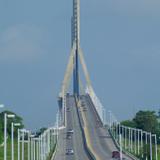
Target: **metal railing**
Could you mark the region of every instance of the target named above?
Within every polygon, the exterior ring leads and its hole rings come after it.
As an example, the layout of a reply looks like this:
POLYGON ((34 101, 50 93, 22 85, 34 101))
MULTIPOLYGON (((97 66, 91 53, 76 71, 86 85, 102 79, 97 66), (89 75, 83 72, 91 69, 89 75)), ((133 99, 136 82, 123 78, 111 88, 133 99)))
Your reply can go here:
POLYGON ((157 138, 156 134, 153 134, 149 132, 144 131, 140 129, 130 127, 122 125, 117 120, 113 114, 114 113, 109 112, 109 122, 107 125, 109 129, 109 131, 113 139, 118 147, 122 147, 123 152, 124 152, 131 157, 135 159, 148 160, 158 160, 157 149, 157 138), (120 137, 119 139, 120 134, 122 136, 122 140, 120 143, 120 137))

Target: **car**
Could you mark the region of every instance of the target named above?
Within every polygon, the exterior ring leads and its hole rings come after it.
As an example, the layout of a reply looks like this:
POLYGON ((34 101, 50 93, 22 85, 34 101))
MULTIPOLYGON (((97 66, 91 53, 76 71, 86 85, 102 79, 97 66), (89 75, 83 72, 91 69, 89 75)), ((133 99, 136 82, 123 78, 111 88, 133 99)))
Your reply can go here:
POLYGON ((66 155, 73 155, 74 153, 73 149, 66 149, 66 155))
POLYGON ((67 134, 66 139, 71 139, 72 138, 71 134, 67 134))
POLYGON ((112 154, 112 158, 119 159, 120 159, 120 155, 119 151, 113 151, 112 154))
POLYGON ((74 132, 74 130, 73 129, 69 129, 67 132, 67 134, 73 134, 74 132))
POLYGON ((70 108, 67 108, 67 112, 71 111, 70 110, 70 108))
POLYGON ((85 105, 85 102, 81 102, 82 107, 86 106, 85 105))
POLYGON ((83 107, 83 111, 87 111, 87 110, 86 106, 84 109, 83 107))

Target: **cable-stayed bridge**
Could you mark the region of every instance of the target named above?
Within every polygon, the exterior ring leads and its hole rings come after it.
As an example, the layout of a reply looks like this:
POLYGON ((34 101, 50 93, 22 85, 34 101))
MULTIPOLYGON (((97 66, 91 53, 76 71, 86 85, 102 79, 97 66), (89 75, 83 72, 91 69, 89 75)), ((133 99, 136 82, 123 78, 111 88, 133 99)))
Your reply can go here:
MULTIPOLYGON (((92 86, 88 70, 84 58, 82 49, 80 43, 80 0, 73 0, 73 15, 71 19, 72 33, 72 43, 70 55, 69 60, 67 67, 62 85, 61 91, 59 95, 59 125, 64 126, 64 129, 60 131, 57 152, 54 160, 87 160, 91 159, 102 160, 109 160, 114 158, 113 152, 120 151, 120 159, 138 159, 133 155, 126 150, 127 142, 125 142, 125 146, 126 152, 122 152, 122 141, 124 136, 123 127, 119 124, 114 121, 110 119, 109 125, 106 124, 106 116, 105 109, 96 95, 92 86), (84 75, 81 75, 79 71, 81 66, 84 75), (73 87, 70 86, 71 79, 73 79, 73 87), (73 92, 70 93, 70 88, 73 88, 73 92), (85 83, 82 83, 82 79, 85 79, 85 83), (109 126, 109 128, 106 127, 109 126)), ((127 139, 127 134, 131 135, 130 136, 129 140, 131 140, 133 136, 125 129, 125 135, 127 139)), ((138 148, 134 149, 140 154, 140 147, 142 150, 142 145, 140 146, 138 143, 138 148)), ((139 134, 134 132, 135 137, 134 138, 139 140, 139 134)), ((134 146, 130 144, 132 150, 134 146)))
MULTIPOLYGON (((80 0, 73 0, 73 15, 71 19, 71 26, 72 30, 71 39, 72 39, 69 59, 58 100, 59 109, 54 127, 50 127, 40 135, 35 137, 25 130, 18 130, 18 160, 109 160, 115 159, 137 160, 137 159, 144 160, 157 160, 157 141, 156 136, 138 129, 122 126, 111 112, 107 115, 105 109, 96 95, 92 85, 86 63, 85 62, 83 51, 80 44, 80 0), (27 159, 24 158, 25 147, 24 143, 28 144, 27 154, 28 153, 27 159), (83 71, 81 76, 80 68, 83 71), (150 156, 146 156, 148 151, 150 156), (27 134, 28 139, 24 138, 27 134)), ((8 160, 6 156, 6 142, 4 148, 4 160, 8 160)))

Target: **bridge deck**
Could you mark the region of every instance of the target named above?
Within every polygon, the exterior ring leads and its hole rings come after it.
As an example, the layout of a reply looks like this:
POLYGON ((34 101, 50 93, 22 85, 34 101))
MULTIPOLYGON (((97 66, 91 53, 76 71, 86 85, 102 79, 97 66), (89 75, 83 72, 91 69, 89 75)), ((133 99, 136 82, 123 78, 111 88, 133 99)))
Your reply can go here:
MULTIPOLYGON (((87 160, 91 159, 89 158, 84 146, 84 140, 82 135, 82 131, 80 126, 80 122, 82 122, 81 123, 83 127, 87 128, 87 130, 88 134, 86 138, 89 139, 89 145, 96 156, 96 160, 112 160, 112 152, 116 150, 117 150, 110 135, 107 130, 103 127, 98 115, 94 108, 94 106, 89 96, 86 95, 81 97, 81 102, 85 104, 78 107, 76 105, 75 98, 72 96, 67 96, 67 109, 66 113, 67 119, 67 123, 66 128, 60 131, 58 148, 55 160, 87 160), (71 129, 75 130, 70 140, 66 138, 67 134, 67 131, 71 129), (66 155, 66 149, 73 149, 74 151, 74 155, 66 155), (81 121, 80 121, 79 120, 78 115, 80 115, 80 117, 81 121)), ((130 158, 125 155, 122 156, 127 160, 131 160, 131 158, 130 158)))
MULTIPOLYGON (((106 129, 106 128, 103 127, 98 115, 97 116, 97 112, 96 112, 93 104, 89 96, 83 96, 82 99, 83 103, 84 101, 87 109, 88 110, 84 112, 85 118, 85 125, 87 126, 90 140, 90 144, 98 158, 98 160, 110 160, 112 156, 112 152, 117 150, 117 149, 110 135, 106 129)), ((125 155, 123 155, 124 158, 128 160, 131 160, 131 158, 130 158, 125 155)))
POLYGON ((59 138, 59 143, 57 153, 55 159, 56 160, 89 160, 88 156, 84 148, 82 135, 82 131, 81 130, 79 121, 77 111, 75 100, 73 96, 69 96, 68 98, 67 96, 67 108, 69 108, 69 112, 68 110, 66 114, 67 116, 67 124, 66 129, 62 130, 59 138), (74 131, 74 132, 71 139, 68 139, 66 138, 67 134, 66 134, 69 129, 73 129, 74 131), (66 155, 66 149, 73 149, 74 151, 74 155, 66 155))

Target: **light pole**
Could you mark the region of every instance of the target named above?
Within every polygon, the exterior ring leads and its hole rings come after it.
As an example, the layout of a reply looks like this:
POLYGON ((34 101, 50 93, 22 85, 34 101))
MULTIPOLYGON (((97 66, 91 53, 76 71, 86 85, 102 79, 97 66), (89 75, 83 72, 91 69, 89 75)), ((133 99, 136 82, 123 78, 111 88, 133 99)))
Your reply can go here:
POLYGON ((35 139, 36 143, 36 156, 37 160, 41 159, 40 158, 40 154, 39 145, 39 141, 40 141, 39 137, 35 139))
POLYGON ((41 139, 39 135, 38 139, 39 138, 38 145, 39 147, 38 146, 39 150, 39 160, 41 160, 41 139))
POLYGON ((131 128, 129 126, 129 151, 131 151, 131 128))
POLYGON ((148 138, 147 140, 148 136, 147 138, 148 133, 146 131, 142 133, 146 134, 145 135, 145 139, 146 143, 145 141, 146 147, 145 146, 146 154, 146 160, 148 160, 148 155, 147 157, 148 148, 147 150, 148 146, 147 147, 148 143, 148 138))
POLYGON ((150 139, 150 160, 152 160, 152 135, 153 134, 149 133, 150 139))
POLYGON ((119 137, 120 141, 120 160, 122 160, 122 135, 120 133, 119 137))
POLYGON ((34 159, 35 160, 36 156, 36 141, 34 137, 33 139, 33 151, 34 155, 33 153, 34 157, 33 155, 34 159))
POLYGON ((20 160, 20 129, 18 129, 18 160, 20 160))
MULTIPOLYGON (((25 138, 25 134, 28 134, 29 136, 29 131, 25 129, 21 129, 20 131, 22 134, 22 141, 21 139, 22 147, 22 152, 21 157, 22 155, 22 160, 24 160, 24 148, 25 138)), ((19 152, 19 158, 20 156, 20 149, 18 150, 19 152)), ((19 143, 20 141, 20 134, 19 136, 19 143)), ((19 145, 18 147, 20 147, 19 145)))
POLYGON ((131 140, 131 152, 133 152, 133 136, 132 138, 133 134, 133 129, 131 127, 131 138, 130 136, 131 140))
POLYGON ((111 127, 112 123, 111 125, 112 122, 111 111, 108 111, 109 115, 109 128, 111 132, 111 127))
POLYGON ((58 143, 59 133, 59 115, 58 112, 56 116, 57 126, 57 141, 58 143))
POLYGON ((34 158, 34 148, 33 139, 35 136, 36 135, 32 134, 31 133, 30 138, 31 149, 30 152, 31 150, 30 157, 31 155, 31 160, 35 159, 34 158))
POLYGON ((118 133, 119 131, 118 136, 118 142, 120 145, 120 136, 119 136, 121 133, 121 125, 122 124, 118 123, 118 133))
POLYGON ((141 147, 142 157, 143 159, 143 130, 140 130, 141 134, 141 147))
POLYGON ((28 160, 30 160, 30 131, 28 131, 28 160))
POLYGON ((140 130, 138 128, 137 132, 138 130, 138 156, 140 153, 140 142, 139 144, 140 140, 140 136, 139 133, 140 135, 140 130))
POLYGON ((127 127, 125 125, 125 149, 127 149, 127 127))
POLYGON ((43 153, 44 155, 43 148, 43 137, 44 136, 40 135, 40 140, 41 152, 41 157, 40 155, 41 159, 41 160, 45 160, 44 159, 43 156, 44 158, 43 153))
POLYGON ((15 115, 13 114, 9 114, 5 113, 4 116, 4 160, 7 160, 7 118, 15 118, 15 115))
POLYGON ((14 160, 14 127, 19 127, 22 125, 19 123, 13 123, 12 121, 11 126, 11 151, 12 157, 11 155, 12 159, 13 160, 14 160))
POLYGON ((158 160, 157 149, 157 138, 156 134, 151 135, 154 137, 155 145, 155 160, 158 160))
POLYGON ((135 156, 137 153, 137 145, 136 140, 137 142, 137 136, 136 138, 137 134, 136 136, 137 132, 136 134, 137 130, 138 129, 134 129, 134 138, 135 150, 135 156))
POLYGON ((24 138, 25 134, 24 130, 21 130, 22 134, 22 143, 21 141, 22 147, 22 154, 21 157, 22 155, 22 160, 24 160, 24 138))
POLYGON ((2 104, 0 104, 0 109, 4 108, 4 105, 2 104))

